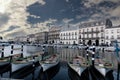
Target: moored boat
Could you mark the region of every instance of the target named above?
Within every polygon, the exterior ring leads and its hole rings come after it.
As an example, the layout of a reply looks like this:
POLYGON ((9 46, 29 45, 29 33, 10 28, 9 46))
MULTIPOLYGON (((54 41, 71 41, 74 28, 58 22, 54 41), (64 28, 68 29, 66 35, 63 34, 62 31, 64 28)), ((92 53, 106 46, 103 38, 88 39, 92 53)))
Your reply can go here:
POLYGON ((54 55, 51 56, 45 60, 41 61, 41 63, 40 63, 43 69, 43 71, 45 71, 52 67, 57 65, 59 62, 59 55, 54 54, 54 55))

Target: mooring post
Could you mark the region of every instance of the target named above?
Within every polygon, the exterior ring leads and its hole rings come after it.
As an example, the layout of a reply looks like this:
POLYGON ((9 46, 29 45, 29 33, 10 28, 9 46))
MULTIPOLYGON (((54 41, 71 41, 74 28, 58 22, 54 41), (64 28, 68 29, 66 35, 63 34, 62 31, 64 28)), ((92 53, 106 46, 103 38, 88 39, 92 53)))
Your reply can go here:
POLYGON ((4 58, 4 45, 2 45, 2 51, 1 58, 4 58))
POLYGON ((11 47, 11 53, 10 58, 10 62, 12 62, 12 58, 13 50, 14 46, 12 44, 11 47))
POLYGON ((21 58, 23 58, 23 45, 21 45, 21 58))
POLYGON ((120 74, 119 76, 120 72, 120 62, 118 60, 118 65, 117 76, 117 80, 120 80, 119 78, 120 74))

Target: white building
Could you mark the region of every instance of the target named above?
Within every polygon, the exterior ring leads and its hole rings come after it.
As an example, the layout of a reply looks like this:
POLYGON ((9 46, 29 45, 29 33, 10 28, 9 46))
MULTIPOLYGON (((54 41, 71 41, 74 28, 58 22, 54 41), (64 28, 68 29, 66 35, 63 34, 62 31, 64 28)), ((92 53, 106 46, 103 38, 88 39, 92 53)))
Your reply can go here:
POLYGON ((109 45, 113 43, 113 41, 118 40, 116 41, 120 42, 120 25, 118 26, 114 26, 110 28, 106 28, 105 31, 105 43, 109 45))
POLYGON ((60 42, 63 44, 78 44, 79 40, 79 31, 78 27, 69 26, 69 25, 66 27, 62 27, 60 34, 60 42))
POLYGON ((112 26, 112 22, 108 19, 106 20, 100 21, 88 22, 80 24, 79 29, 79 43, 82 43, 88 45, 101 45, 105 44, 105 33, 104 35, 105 31, 106 26, 107 27, 111 27, 112 26))

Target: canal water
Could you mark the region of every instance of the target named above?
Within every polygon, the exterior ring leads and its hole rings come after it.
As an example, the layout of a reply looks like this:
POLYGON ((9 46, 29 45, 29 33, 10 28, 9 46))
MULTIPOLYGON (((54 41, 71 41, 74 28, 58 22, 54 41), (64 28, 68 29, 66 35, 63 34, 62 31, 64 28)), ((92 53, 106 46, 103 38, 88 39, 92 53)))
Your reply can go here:
POLYGON ((54 78, 50 80, 71 80, 68 74, 68 71, 67 62, 63 61, 60 63, 60 68, 58 73, 53 77, 54 78))
MULTIPOLYGON (((44 52, 47 54, 43 56, 48 56, 52 54, 59 54, 60 56, 61 63, 60 64, 60 68, 58 72, 51 80, 70 80, 70 77, 68 75, 68 71, 67 62, 71 61, 73 57, 78 56, 76 55, 80 55, 86 57, 86 53, 85 55, 86 52, 84 50, 76 49, 63 48, 55 47, 46 47, 42 48, 44 47, 38 46, 30 46, 24 45, 23 48, 23 55, 24 57, 33 55, 37 53, 43 52, 43 49, 44 49, 44 52)), ((112 61, 116 70, 117 66, 117 63, 116 58, 114 54, 115 53, 110 52, 109 53, 107 52, 106 52, 102 53, 104 52, 99 52, 98 55, 104 59, 110 61, 111 63, 112 61)), ((4 53, 5 57, 9 56, 11 53, 11 46, 6 46, 4 50, 4 53)), ((15 54, 21 53, 21 50, 17 50, 19 51, 14 51, 14 55, 15 54)), ((24 80, 31 80, 31 76, 33 75, 31 75, 29 76, 24 80)), ((114 78, 115 76, 115 79, 117 74, 115 70, 114 72, 114 78)), ((18 48, 19 48, 22 46, 20 45, 14 45, 18 48)), ((37 68, 36 73, 37 76, 39 74, 37 74, 39 70, 37 68)), ((5 77, 9 75, 7 75, 7 74, 3 76, 5 77)))

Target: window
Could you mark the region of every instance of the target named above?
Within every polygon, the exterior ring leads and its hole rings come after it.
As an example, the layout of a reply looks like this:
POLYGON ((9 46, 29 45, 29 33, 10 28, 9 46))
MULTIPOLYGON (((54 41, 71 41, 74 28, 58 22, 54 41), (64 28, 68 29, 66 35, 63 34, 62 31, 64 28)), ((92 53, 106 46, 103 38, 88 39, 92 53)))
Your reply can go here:
POLYGON ((103 30, 103 27, 101 27, 101 30, 103 30))
POLYGON ((111 39, 114 39, 114 36, 112 34, 111 39))
POLYGON ((89 38, 88 34, 87 33, 87 38, 89 38))
POLYGON ((108 30, 107 29, 105 33, 108 34, 108 30))
POLYGON ((117 35, 117 39, 120 39, 120 35, 117 35))
POLYGON ((87 33, 89 30, 90 29, 87 29, 87 33))
POLYGON ((113 30, 111 30, 112 35, 113 34, 113 30))
POLYGON ((79 39, 81 39, 81 35, 79 35, 79 39))
POLYGON ((117 33, 120 33, 120 29, 117 29, 117 33))
POLYGON ((101 33, 101 37, 104 37, 104 33, 101 33))
POLYGON ((108 35, 107 37, 106 35, 106 39, 109 39, 108 35))
POLYGON ((84 33, 84 28, 83 31, 84 33))
POLYGON ((96 25, 98 25, 98 22, 96 22, 96 25))
POLYGON ((79 35, 81 32, 81 30, 79 30, 79 35))
POLYGON ((74 35, 73 31, 72 34, 73 35, 74 35))
POLYGON ((91 31, 93 31, 93 28, 91 28, 91 31))
POLYGON ((98 28, 96 28, 96 31, 98 31, 98 28))

